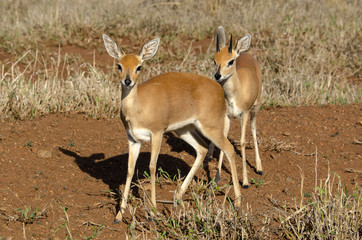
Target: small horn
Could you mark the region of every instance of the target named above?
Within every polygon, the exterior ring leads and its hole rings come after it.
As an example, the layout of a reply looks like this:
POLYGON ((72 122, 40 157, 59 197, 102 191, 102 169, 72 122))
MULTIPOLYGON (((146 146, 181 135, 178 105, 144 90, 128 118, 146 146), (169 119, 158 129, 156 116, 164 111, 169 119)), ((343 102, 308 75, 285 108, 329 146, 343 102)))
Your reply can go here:
POLYGON ((217 33, 216 38, 216 52, 219 52, 220 51, 219 46, 219 38, 217 33))
POLYGON ((228 50, 230 54, 232 51, 232 33, 230 39, 230 44, 228 50))

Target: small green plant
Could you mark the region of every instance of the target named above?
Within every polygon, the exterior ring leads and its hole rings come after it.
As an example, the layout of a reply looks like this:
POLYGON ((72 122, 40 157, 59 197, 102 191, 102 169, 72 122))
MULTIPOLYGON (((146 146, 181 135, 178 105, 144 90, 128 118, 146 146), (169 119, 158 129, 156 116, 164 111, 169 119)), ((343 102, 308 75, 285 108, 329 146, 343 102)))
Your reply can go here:
POLYGON ((160 167, 158 170, 157 179, 157 183, 161 184, 165 183, 169 183, 177 181, 177 177, 179 173, 174 175, 172 178, 171 175, 166 171, 165 171, 160 167))
POLYGON ((104 228, 103 224, 101 224, 98 228, 96 227, 91 227, 93 231, 93 234, 89 237, 84 237, 82 238, 88 240, 96 238, 100 231, 104 228))
POLYGON ((65 227, 67 231, 69 236, 65 238, 68 239, 73 240, 73 237, 71 233, 70 227, 70 223, 69 218, 67 213, 68 209, 68 208, 64 206, 60 203, 59 203, 66 217, 66 218, 60 226, 53 232, 52 236, 54 236, 56 233, 57 232, 63 227, 65 227))
POLYGON ((74 147, 75 145, 75 143, 71 140, 69 144, 69 147, 74 147))
POLYGON ((164 177, 166 179, 170 179, 171 181, 171 178, 168 172, 164 171, 161 167, 158 169, 159 175, 160 177, 164 177))
POLYGON ((148 179, 150 179, 150 176, 148 172, 146 171, 144 171, 144 176, 148 179))
POLYGON ((261 187, 261 186, 264 182, 265 181, 261 179, 257 179, 251 178, 251 183, 256 185, 257 188, 261 187))
POLYGON ((24 145, 25 147, 32 148, 33 146, 32 141, 27 141, 24 145))
POLYGON ((28 207, 24 209, 17 209, 18 215, 18 220, 23 223, 28 224, 30 224, 34 222, 38 219, 42 218, 42 215, 44 214, 39 214, 39 210, 38 207, 34 210, 33 211, 31 207, 28 207))

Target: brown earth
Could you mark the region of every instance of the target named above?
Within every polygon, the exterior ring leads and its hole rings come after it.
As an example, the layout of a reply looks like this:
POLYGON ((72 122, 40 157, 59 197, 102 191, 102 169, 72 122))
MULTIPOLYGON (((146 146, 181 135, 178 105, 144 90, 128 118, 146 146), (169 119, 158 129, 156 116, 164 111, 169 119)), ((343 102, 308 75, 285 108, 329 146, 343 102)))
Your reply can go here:
MULTIPOLYGON (((125 215, 124 223, 113 225, 117 203, 109 194, 109 190, 123 189, 126 177, 128 148, 126 135, 120 119, 93 119, 81 114, 53 114, 26 121, 2 122, 0 126, 0 237, 18 239, 24 238, 31 239, 57 238, 64 239, 68 234, 64 225, 66 215, 61 206, 66 207, 72 236, 77 239, 92 235, 94 231, 83 223, 104 224, 107 228, 103 229, 99 235, 99 239, 124 239, 131 220, 129 213, 125 215), (19 221, 12 222, 11 217, 16 217, 21 209, 29 208, 34 212, 37 207, 43 214, 43 218, 24 225, 19 221)), ((361 182, 362 158, 362 146, 355 143, 362 140, 361 112, 362 104, 340 106, 271 108, 260 111, 257 122, 261 157, 264 170, 263 176, 256 175, 254 167, 254 149, 247 149, 248 169, 249 179, 260 179, 264 182, 259 188, 253 183, 249 189, 242 189, 244 208, 248 202, 255 213, 259 212, 274 211, 268 200, 269 196, 279 201, 292 203, 294 197, 300 196, 301 169, 305 175, 304 191, 310 193, 314 187, 316 159, 317 159, 318 179, 326 179, 328 166, 332 173, 337 173, 350 191, 357 183, 361 182)), ((164 139, 158 165, 172 176, 180 169, 182 177, 187 174, 194 159, 194 153, 192 149, 172 134, 167 134, 164 139)), ((150 144, 144 144, 137 165, 135 181, 144 178, 144 171, 148 171, 150 152, 150 144)), ((162 200, 172 200, 172 191, 176 189, 176 184, 157 186, 157 199, 162 200)), ((239 124, 233 119, 229 136, 236 147, 239 137, 239 124)), ((229 166, 226 162, 222 176, 226 182, 229 178, 229 166)), ((196 178, 205 179, 206 172, 200 168, 196 178)), ((210 163, 211 175, 215 176, 215 160, 210 163)), ((239 178, 241 182, 241 157, 238 161, 239 178)), ((146 215, 140 207, 137 215, 146 215)), ((159 208, 171 206, 159 204, 159 208)), ((248 131, 247 140, 252 139, 248 131)), ((133 195, 138 195, 136 188, 133 195)))

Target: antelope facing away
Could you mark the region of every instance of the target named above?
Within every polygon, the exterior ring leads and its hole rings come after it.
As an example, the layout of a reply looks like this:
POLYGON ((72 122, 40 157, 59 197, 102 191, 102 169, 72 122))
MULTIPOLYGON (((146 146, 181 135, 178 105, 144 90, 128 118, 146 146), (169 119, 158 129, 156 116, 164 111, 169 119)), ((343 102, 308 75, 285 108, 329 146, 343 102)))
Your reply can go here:
MULTIPOLYGON (((223 87, 228 103, 228 114, 232 116, 240 119, 241 131, 241 142, 243 170, 243 187, 246 188, 249 186, 246 167, 245 144, 245 132, 248 119, 250 116, 251 127, 254 144, 255 152, 256 170, 258 174, 262 175, 262 169, 261 160, 259 155, 256 131, 256 114, 261 104, 262 83, 261 76, 261 71, 258 62, 249 54, 244 52, 249 49, 251 37, 249 34, 243 37, 238 40, 235 49, 232 49, 232 34, 230 38, 230 45, 226 48, 226 39, 224 29, 220 26, 217 31, 216 40, 216 53, 214 59, 214 63, 217 68, 217 71, 214 76, 217 82, 223 87)), ((219 162, 216 177, 217 182, 220 178, 221 168, 222 164, 223 154, 224 153, 220 152, 219 162)), ((208 157, 212 154, 214 147, 212 143, 209 150, 208 157)))
POLYGON ((104 44, 109 55, 118 60, 119 75, 122 88, 121 118, 127 133, 129 146, 128 167, 127 177, 120 209, 114 222, 120 222, 125 211, 132 178, 142 141, 151 141, 151 158, 150 162, 151 188, 151 202, 156 209, 155 177, 157 160, 160 150, 163 134, 168 131, 173 131, 194 148, 196 152, 195 162, 176 195, 176 199, 180 199, 185 192, 195 173, 200 166, 207 153, 207 145, 197 133, 196 129, 224 152, 230 164, 235 194, 235 203, 236 207, 241 207, 241 190, 237 174, 235 160, 236 155, 232 145, 227 138, 230 121, 227 115, 227 106, 223 91, 219 84, 208 78, 194 74, 177 72, 163 74, 150 79, 142 84, 137 84, 142 62, 151 58, 156 54, 160 42, 157 38, 144 44, 138 55, 126 54, 118 49, 117 44, 107 36, 103 34, 104 44))

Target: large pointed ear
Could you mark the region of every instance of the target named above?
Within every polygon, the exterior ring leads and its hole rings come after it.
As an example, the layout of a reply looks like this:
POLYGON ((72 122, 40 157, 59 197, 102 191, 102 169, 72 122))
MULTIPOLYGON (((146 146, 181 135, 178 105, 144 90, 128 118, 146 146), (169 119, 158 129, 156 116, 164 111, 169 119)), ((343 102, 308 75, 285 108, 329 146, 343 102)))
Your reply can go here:
POLYGON ((156 38, 148 42, 143 45, 139 54, 139 58, 140 57, 142 61, 147 60, 153 57, 157 52, 160 40, 159 38, 156 38))
POLYGON ((248 34, 238 40, 237 42, 236 49, 235 49, 238 55, 239 55, 243 52, 245 52, 250 48, 251 36, 252 35, 248 34))
POLYGON ((226 43, 226 38, 224 28, 221 26, 219 26, 217 30, 216 37, 217 37, 217 41, 216 45, 217 53, 221 48, 225 47, 226 43))
POLYGON ((107 51, 110 56, 119 60, 123 54, 119 51, 116 43, 109 37, 105 34, 102 35, 105 47, 107 51))

